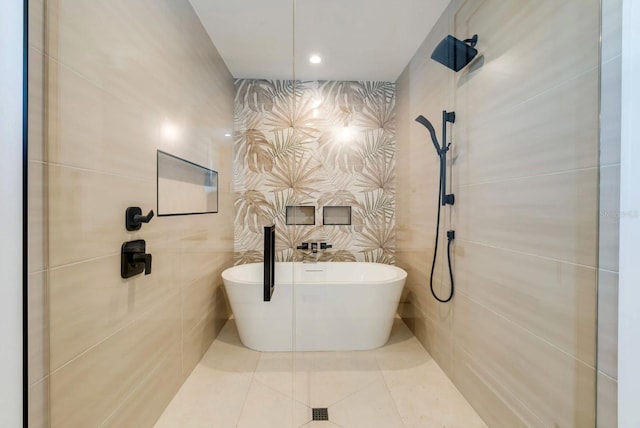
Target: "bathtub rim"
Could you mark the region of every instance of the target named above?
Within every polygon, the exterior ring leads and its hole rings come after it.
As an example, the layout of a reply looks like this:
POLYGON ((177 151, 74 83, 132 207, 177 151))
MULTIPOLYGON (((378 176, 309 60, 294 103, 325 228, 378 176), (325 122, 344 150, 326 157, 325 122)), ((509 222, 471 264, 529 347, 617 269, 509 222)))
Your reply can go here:
MULTIPOLYGON (((301 281, 294 281, 280 282, 276 280, 276 285, 281 284, 291 284, 295 285, 310 284, 320 282, 324 285, 343 285, 366 286, 387 284, 399 280, 406 280, 409 272, 397 266, 383 263, 369 262, 333 262, 329 261, 327 262, 308 263, 302 262, 276 262, 276 266, 286 264, 290 264, 292 268, 298 265, 317 266, 324 266, 330 264, 343 264, 374 265, 390 268, 395 272, 395 276, 381 280, 369 280, 347 281, 327 281, 323 279, 320 281, 312 279, 301 281)), ((235 269, 250 266, 262 265, 262 262, 252 262, 233 266, 224 270, 221 275, 222 279, 226 281, 232 281, 236 286, 263 285, 262 278, 254 281, 243 278, 237 278, 229 277, 229 274, 235 269)), ((308 272, 311 274, 314 272, 308 272)))

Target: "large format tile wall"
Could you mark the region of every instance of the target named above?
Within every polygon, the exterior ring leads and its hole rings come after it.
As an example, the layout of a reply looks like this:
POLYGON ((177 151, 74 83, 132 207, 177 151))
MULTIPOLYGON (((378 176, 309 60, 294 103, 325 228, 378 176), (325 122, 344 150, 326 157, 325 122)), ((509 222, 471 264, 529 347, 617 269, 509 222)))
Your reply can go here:
POLYGON ((30 427, 151 426, 208 347, 229 315, 219 273, 233 262, 232 142, 223 136, 233 128, 233 79, 187 0, 120 0, 104 2, 81 0, 42 0, 30 2, 30 130, 29 153, 30 186, 30 400, 30 427), (125 231, 124 214, 127 206, 140 206, 144 212, 156 208, 156 153, 159 149, 219 171, 219 214, 155 218, 138 232, 125 231), (143 238, 153 256, 153 273, 125 280, 120 277, 120 248, 123 242, 143 238))
POLYGON ((302 242, 328 242, 333 248, 318 255, 321 261, 357 261, 393 263, 395 247, 395 137, 396 119, 394 83, 378 81, 287 81, 237 79, 236 85, 234 136, 235 143, 234 176, 236 199, 235 244, 237 264, 263 260, 263 226, 276 224, 276 261, 290 261, 312 256, 296 249, 302 242), (315 206, 315 225, 286 225, 286 206, 315 206), (322 224, 324 206, 351 206, 351 224, 338 226, 322 224))
MULTIPOLYGON (((599 96, 600 62, 599 54, 600 2, 596 0, 540 1, 454 0, 397 81, 398 128, 397 142, 397 264, 410 272, 401 310, 402 317, 489 426, 594 426, 596 418, 596 281, 598 276, 599 96), (438 304, 429 293, 429 275, 435 227, 437 188, 437 159, 425 129, 412 121, 419 113, 429 117, 439 131, 443 109, 456 111, 456 122, 452 129, 452 182, 457 204, 444 212, 442 230, 455 229, 454 268, 456 295, 450 304, 438 304), (456 74, 428 58, 436 45, 448 32, 464 39, 478 33, 480 58, 467 69, 456 74)), ((445 251, 447 241, 441 236, 434 286, 441 297, 447 294, 449 286, 445 251)))

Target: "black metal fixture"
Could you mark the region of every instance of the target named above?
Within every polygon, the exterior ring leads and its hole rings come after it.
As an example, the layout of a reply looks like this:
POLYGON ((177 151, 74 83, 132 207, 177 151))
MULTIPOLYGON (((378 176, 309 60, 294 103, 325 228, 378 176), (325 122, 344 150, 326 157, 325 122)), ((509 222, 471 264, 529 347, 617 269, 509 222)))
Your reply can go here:
POLYGON ((450 35, 446 36, 437 46, 430 57, 438 62, 455 71, 458 72, 472 61, 476 56, 478 52, 475 48, 478 40, 477 34, 470 38, 462 41, 450 35))
POLYGON ((138 230, 142 227, 142 223, 148 223, 154 216, 154 211, 152 210, 145 216, 142 215, 142 211, 140 207, 127 207, 125 215, 125 224, 126 230, 130 231, 134 231, 138 230))
POLYGON ((296 247, 296 249, 306 251, 311 250, 312 253, 315 254, 320 250, 324 250, 332 248, 332 245, 325 242, 310 242, 312 243, 306 242, 302 243, 296 247))
POLYGON ((455 201, 454 194, 446 194, 446 156, 451 144, 447 142, 446 133, 447 123, 455 123, 455 112, 451 112, 443 111, 442 124, 443 122, 442 139, 443 137, 442 146, 438 143, 434 128, 430 122, 422 115, 418 116, 415 120, 427 128, 430 134, 432 141, 440 160, 438 207, 437 215, 435 243, 430 278, 430 287, 433 297, 440 302, 445 303, 449 302, 452 298, 454 293, 454 282, 452 270, 450 249, 452 241, 455 239, 455 231, 451 230, 447 231, 447 237, 448 241, 447 250, 448 265, 451 283, 450 295, 445 299, 442 299, 436 295, 433 285, 433 278, 437 256, 437 252, 439 237, 441 210, 441 206, 454 205, 455 201))
POLYGON ((428 119, 421 115, 416 118, 415 120, 427 128, 431 136, 432 142, 440 159, 440 183, 442 198, 440 198, 442 206, 448 205, 454 205, 455 199, 454 194, 446 194, 446 155, 451 145, 446 143, 446 123, 455 123, 455 112, 451 112, 443 111, 443 124, 442 133, 443 137, 442 146, 440 146, 435 133, 435 129, 428 119))
POLYGON ((135 240, 123 243, 121 250, 121 274, 122 278, 129 278, 143 272, 147 275, 151 274, 152 262, 152 255, 146 253, 146 242, 143 240, 135 240))
POLYGON ((264 227, 264 266, 263 273, 264 271, 263 282, 263 301, 268 302, 271 300, 275 286, 275 225, 264 227))

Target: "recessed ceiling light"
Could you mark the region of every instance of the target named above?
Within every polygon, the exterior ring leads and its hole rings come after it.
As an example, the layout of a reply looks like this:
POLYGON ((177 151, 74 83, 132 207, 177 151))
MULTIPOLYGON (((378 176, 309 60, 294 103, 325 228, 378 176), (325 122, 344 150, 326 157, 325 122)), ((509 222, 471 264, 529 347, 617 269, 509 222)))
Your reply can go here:
POLYGON ((231 137, 231 133, 225 133, 225 137, 231 137))
POLYGON ((321 63, 322 60, 320 56, 318 55, 312 55, 309 60, 312 64, 317 64, 321 63))

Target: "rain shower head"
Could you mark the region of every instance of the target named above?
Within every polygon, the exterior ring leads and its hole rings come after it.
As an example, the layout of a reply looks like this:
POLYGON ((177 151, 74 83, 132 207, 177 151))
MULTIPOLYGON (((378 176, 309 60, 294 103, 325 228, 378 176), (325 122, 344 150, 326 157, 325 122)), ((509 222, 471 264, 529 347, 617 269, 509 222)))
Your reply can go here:
POLYGON ((457 72, 463 68, 473 60, 478 52, 475 48, 478 38, 477 34, 472 37, 472 38, 462 41, 450 35, 444 38, 438 45, 432 53, 431 58, 451 69, 457 72))
POLYGON ((438 155, 442 154, 441 153, 441 149, 439 143, 438 143, 435 131, 432 125, 429 120, 424 117, 423 115, 419 115, 415 120, 427 128, 431 136, 432 141, 438 155))

